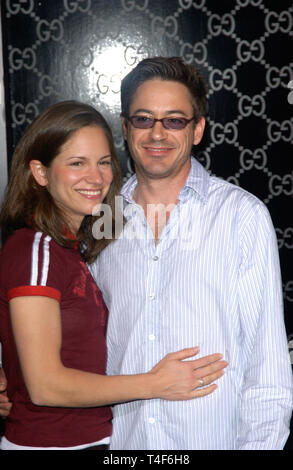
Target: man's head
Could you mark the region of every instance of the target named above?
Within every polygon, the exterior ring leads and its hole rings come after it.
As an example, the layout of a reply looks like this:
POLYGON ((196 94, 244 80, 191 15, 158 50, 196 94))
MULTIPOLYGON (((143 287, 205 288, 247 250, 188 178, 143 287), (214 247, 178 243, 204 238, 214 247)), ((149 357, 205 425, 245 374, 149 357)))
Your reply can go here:
POLYGON ((202 137, 205 125, 206 103, 206 90, 205 83, 198 70, 191 66, 185 65, 180 58, 158 58, 146 59, 139 63, 136 68, 127 75, 122 82, 121 93, 124 135, 134 162, 137 175, 147 178, 158 179, 177 176, 183 180, 187 176, 190 166, 190 158, 192 146, 198 144, 202 137))
POLYGON ((205 81, 198 69, 194 65, 185 64, 180 57, 156 57, 144 59, 122 80, 121 91, 121 98, 122 116, 128 117, 130 105, 138 87, 146 81, 156 79, 166 81, 173 81, 183 84, 189 91, 193 109, 196 123, 202 117, 206 117, 206 106, 207 108, 206 95, 207 91, 205 81))

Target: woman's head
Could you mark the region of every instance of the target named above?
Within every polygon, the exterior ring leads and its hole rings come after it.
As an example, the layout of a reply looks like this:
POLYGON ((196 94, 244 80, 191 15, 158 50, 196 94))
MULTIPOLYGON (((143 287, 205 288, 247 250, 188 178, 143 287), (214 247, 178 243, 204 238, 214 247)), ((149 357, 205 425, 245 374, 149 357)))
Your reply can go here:
MULTIPOLYGON (((74 188, 83 191, 75 194, 80 197, 80 204, 90 200, 90 195, 86 196, 85 191, 101 188, 98 177, 93 178, 91 170, 95 173, 93 162, 95 157, 97 166, 101 171, 102 175, 106 173, 106 183, 103 188, 104 203, 108 203, 114 212, 114 197, 119 192, 121 184, 121 170, 114 146, 111 130, 102 115, 91 106, 74 101, 66 101, 51 106, 38 116, 29 127, 17 145, 12 161, 11 172, 6 199, 3 209, 1 220, 8 211, 10 216, 6 222, 10 222, 10 227, 5 228, 12 231, 19 227, 32 224, 32 219, 37 228, 48 233, 59 242, 64 235, 60 233, 60 226, 71 225, 68 219, 68 212, 56 194, 56 176, 61 174, 55 171, 63 156, 73 160, 67 162, 72 169, 81 167, 86 158, 89 147, 92 153, 90 159, 87 159, 87 173, 85 177, 88 181, 74 188)), ((96 203, 101 202, 97 196, 96 203)))
POLYGON ((44 186, 58 208, 62 212, 67 225, 73 233, 77 233, 85 216, 93 214, 105 199, 109 191, 113 180, 112 157, 109 141, 102 129, 96 125, 82 127, 71 134, 71 135, 61 147, 55 158, 46 166, 39 160, 30 160, 30 167, 33 175, 36 181, 42 188, 44 186))

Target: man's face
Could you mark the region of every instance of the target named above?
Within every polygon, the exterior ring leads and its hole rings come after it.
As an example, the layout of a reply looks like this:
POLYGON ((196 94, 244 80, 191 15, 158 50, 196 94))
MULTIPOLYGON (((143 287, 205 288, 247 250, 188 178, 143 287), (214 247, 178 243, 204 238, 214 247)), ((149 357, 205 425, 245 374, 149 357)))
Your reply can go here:
MULTIPOLYGON (((199 143, 203 134, 205 122, 203 117, 195 126, 194 121, 189 122, 184 129, 178 130, 166 129, 161 122, 156 122, 152 128, 146 129, 135 128, 131 123, 124 118, 123 123, 124 135, 128 143, 129 149, 134 161, 137 175, 150 179, 158 179, 181 176, 187 176, 190 166, 190 157, 192 145, 199 143)), ((165 118, 182 118, 191 119, 193 115, 193 109, 189 90, 183 84, 176 82, 156 79, 147 81, 139 86, 132 100, 129 111, 129 117, 136 115, 158 119, 165 118)))

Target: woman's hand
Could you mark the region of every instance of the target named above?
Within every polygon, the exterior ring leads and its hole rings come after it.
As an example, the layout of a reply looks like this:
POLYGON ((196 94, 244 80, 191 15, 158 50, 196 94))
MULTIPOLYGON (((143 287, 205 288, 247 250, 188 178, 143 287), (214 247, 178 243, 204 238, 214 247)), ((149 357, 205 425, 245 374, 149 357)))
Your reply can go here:
POLYGON ((9 400, 6 393, 7 383, 5 374, 3 368, 0 368, 0 417, 4 418, 8 416, 11 408, 12 404, 9 400))
POLYGON ((169 400, 186 400, 205 396, 213 392, 218 386, 212 383, 224 374, 224 370, 228 364, 225 360, 220 360, 224 357, 220 354, 214 354, 194 360, 183 361, 199 353, 199 348, 188 348, 173 353, 167 354, 149 373, 154 375, 154 389, 150 398, 159 398, 169 400))

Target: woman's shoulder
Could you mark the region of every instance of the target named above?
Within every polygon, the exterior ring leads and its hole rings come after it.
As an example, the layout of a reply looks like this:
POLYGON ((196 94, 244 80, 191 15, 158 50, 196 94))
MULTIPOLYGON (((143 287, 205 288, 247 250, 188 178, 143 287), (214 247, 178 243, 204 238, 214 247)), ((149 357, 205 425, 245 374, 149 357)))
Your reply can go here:
POLYGON ((62 250, 62 247, 57 244, 50 236, 40 231, 35 230, 30 228, 22 228, 15 231, 5 242, 3 246, 1 251, 1 255, 2 261, 7 258, 12 259, 10 260, 17 258, 19 261, 24 258, 33 254, 41 249, 42 251, 46 250, 50 250, 52 252, 62 250))
POLYGON ((2 254, 24 246, 24 244, 31 244, 33 239, 36 232, 30 229, 26 228, 22 228, 15 231, 9 237, 5 242, 2 247, 2 251, 1 249, 2 254))
POLYGON ((62 252, 65 249, 59 245, 48 235, 42 232, 27 228, 23 228, 14 232, 5 243, 2 250, 0 258, 0 282, 9 289, 17 286, 38 285, 48 285, 56 287, 55 284, 60 285, 68 267, 66 253, 62 252))
POLYGON ((39 241, 44 234, 42 232, 38 232, 32 229, 28 228, 22 228, 15 231, 5 242, 2 248, 2 254, 10 253, 12 254, 15 252, 24 251, 27 249, 31 249, 32 245, 36 242, 37 238, 39 241))
POLYGON ((0 257, 2 267, 4 266, 10 270, 19 265, 29 265, 33 263, 49 263, 62 271, 67 267, 72 258, 76 263, 77 252, 79 251, 63 247, 55 241, 52 237, 45 233, 29 228, 22 228, 15 231, 7 240, 3 246, 0 257))
POLYGON ((15 231, 5 242, 1 250, 0 261, 0 282, 4 285, 6 281, 17 278, 25 273, 29 273, 31 266, 31 262, 34 251, 34 241, 36 232, 34 230, 23 228, 15 231))

